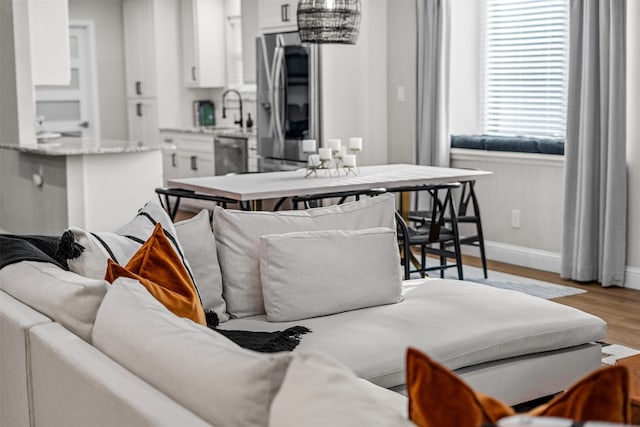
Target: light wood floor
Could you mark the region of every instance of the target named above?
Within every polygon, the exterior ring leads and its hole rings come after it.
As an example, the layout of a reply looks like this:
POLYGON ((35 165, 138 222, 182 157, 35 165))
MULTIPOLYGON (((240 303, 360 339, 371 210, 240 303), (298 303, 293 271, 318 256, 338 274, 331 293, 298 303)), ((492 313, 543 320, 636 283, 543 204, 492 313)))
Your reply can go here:
MULTIPOLYGON (((640 349, 640 291, 630 289, 615 287, 604 288, 597 283, 579 283, 563 279, 557 274, 493 261, 489 261, 488 266, 492 270, 582 289, 587 291, 586 293, 554 299, 553 301, 574 307, 597 316, 606 321, 608 325, 608 333, 605 341, 612 344, 619 344, 634 348, 640 349)), ((463 263, 479 267, 481 266, 479 259, 466 256, 463 263)))

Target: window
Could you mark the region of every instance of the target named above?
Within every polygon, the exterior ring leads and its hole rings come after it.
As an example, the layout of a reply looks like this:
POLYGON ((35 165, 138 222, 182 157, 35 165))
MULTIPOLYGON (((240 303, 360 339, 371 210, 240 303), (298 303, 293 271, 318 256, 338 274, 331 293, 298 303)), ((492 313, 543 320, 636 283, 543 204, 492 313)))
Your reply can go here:
POLYGON ((568 0, 486 0, 484 70, 484 133, 495 135, 516 135, 550 137, 564 137, 566 124, 566 106, 567 92, 569 8, 568 0))
POLYGON ((227 30, 227 77, 228 85, 234 87, 241 86, 244 80, 243 75, 242 42, 241 16, 227 16, 228 23, 227 30))

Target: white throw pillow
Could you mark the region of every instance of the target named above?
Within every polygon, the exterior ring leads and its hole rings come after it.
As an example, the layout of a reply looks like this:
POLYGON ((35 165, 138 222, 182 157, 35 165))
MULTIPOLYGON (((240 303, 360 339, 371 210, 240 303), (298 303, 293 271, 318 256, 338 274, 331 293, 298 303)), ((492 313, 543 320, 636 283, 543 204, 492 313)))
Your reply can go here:
POLYGON ((98 309, 107 290, 108 284, 104 279, 92 279, 64 270, 53 264, 33 261, 23 261, 0 268, 0 289, 17 299, 49 317, 86 341, 90 343, 92 330, 98 309))
POLYGON ((395 392, 380 387, 358 377, 346 367, 328 356, 318 353, 295 352, 281 388, 273 401, 269 423, 269 427, 288 427, 299 426, 312 427, 339 426, 350 427, 356 426, 379 427, 415 426, 407 417, 408 398, 395 392))
POLYGON ((190 276, 196 287, 202 304, 202 292, 190 265, 184 254, 185 252, 177 237, 177 233, 172 220, 157 200, 152 200, 146 204, 130 222, 114 232, 91 232, 71 226, 68 230, 73 233, 75 242, 85 247, 79 257, 67 260, 69 269, 79 275, 95 279, 104 279, 107 266, 107 260, 111 259, 120 265, 125 266, 132 257, 150 236, 156 223, 161 223, 164 232, 184 264, 190 276))
POLYGON ((228 312, 237 317, 244 317, 265 313, 260 279, 259 262, 259 244, 261 236, 266 235, 302 231, 337 230, 349 230, 382 227, 395 229, 395 197, 391 194, 385 194, 380 196, 334 206, 313 209, 276 212, 255 212, 231 210, 216 207, 213 220, 218 254, 223 280, 223 289, 228 312))
POLYGON ((139 377, 215 426, 267 426, 272 400, 280 387, 291 358, 289 353, 264 354, 243 349, 225 337, 188 319, 180 318, 170 312, 136 281, 120 277, 115 281, 100 307, 93 332, 93 342, 96 347, 139 377))
POLYGON ((211 310, 215 312, 222 323, 230 318, 226 312, 226 304, 222 295, 222 277, 218 260, 215 240, 209 220, 209 213, 208 209, 204 209, 194 217, 175 224, 178 240, 184 249, 185 255, 194 274, 203 307, 206 311, 211 310))
POLYGON ((402 277, 396 232, 388 228, 373 228, 362 230, 335 230, 291 233, 262 236, 260 243, 260 267, 262 288, 267 319, 274 322, 292 321, 385 304, 395 303, 401 300, 402 288, 402 277))

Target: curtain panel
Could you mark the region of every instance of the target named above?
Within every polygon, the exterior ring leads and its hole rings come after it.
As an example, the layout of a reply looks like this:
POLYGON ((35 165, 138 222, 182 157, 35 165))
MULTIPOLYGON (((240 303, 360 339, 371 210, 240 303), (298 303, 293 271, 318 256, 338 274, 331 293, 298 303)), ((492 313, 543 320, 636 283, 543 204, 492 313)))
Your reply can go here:
POLYGON ((418 164, 448 167, 450 151, 449 120, 449 94, 450 30, 449 0, 417 0, 417 30, 418 34, 417 45, 417 135, 416 158, 418 164))
POLYGON ((565 160, 563 234, 561 261, 561 276, 580 281, 598 281, 604 286, 623 285, 626 260, 627 221, 626 123, 626 0, 570 0, 570 37, 569 82, 565 160))

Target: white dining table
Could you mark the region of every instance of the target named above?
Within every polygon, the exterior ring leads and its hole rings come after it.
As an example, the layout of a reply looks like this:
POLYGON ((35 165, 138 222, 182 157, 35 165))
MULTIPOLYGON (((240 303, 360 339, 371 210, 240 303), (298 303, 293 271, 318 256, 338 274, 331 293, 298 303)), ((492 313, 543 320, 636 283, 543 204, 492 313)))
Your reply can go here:
POLYGON ((316 176, 306 177, 306 170, 242 174, 172 179, 167 182, 169 187, 194 191, 198 193, 223 197, 241 202, 254 201, 330 193, 366 191, 378 188, 385 188, 388 192, 396 189, 471 180, 490 175, 490 171, 427 166, 410 164, 384 164, 386 165, 362 166, 358 168, 357 175, 349 174, 336 175, 336 170, 331 170, 333 176, 325 175, 326 170, 319 170, 316 176))

